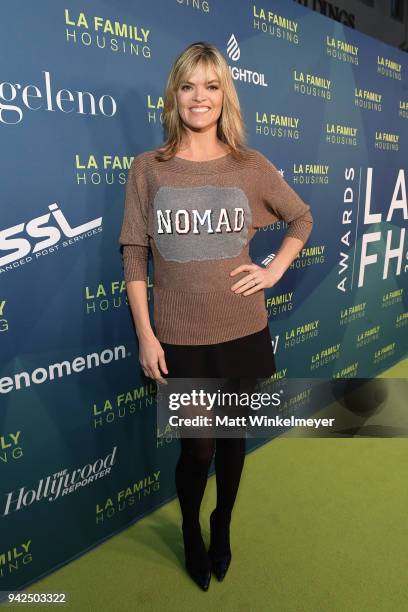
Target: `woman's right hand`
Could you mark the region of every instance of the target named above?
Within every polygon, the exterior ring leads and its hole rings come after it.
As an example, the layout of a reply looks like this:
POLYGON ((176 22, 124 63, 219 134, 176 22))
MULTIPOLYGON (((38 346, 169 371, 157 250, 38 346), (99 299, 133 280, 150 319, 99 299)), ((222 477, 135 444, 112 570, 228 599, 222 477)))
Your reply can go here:
POLYGON ((144 373, 148 377, 153 379, 162 384, 168 384, 166 380, 162 377, 161 371, 168 375, 168 372, 165 360, 165 353, 160 343, 156 337, 153 336, 147 339, 139 340, 139 360, 144 373))

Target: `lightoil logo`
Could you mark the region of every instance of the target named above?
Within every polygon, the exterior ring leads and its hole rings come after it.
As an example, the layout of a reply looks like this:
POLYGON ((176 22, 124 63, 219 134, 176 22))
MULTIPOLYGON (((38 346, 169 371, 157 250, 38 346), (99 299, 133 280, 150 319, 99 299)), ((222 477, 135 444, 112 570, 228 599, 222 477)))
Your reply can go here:
POLYGON ((231 36, 227 44, 227 54, 230 59, 234 61, 238 61, 240 57, 240 49, 236 38, 233 33, 231 36))
MULTIPOLYGON (((256 85, 267 87, 269 86, 265 81, 265 74, 260 73, 236 66, 229 66, 229 68, 231 75, 234 79, 256 85)), ((227 54, 230 59, 235 62, 239 60, 241 53, 238 42, 234 34, 231 35, 227 43, 227 54)))

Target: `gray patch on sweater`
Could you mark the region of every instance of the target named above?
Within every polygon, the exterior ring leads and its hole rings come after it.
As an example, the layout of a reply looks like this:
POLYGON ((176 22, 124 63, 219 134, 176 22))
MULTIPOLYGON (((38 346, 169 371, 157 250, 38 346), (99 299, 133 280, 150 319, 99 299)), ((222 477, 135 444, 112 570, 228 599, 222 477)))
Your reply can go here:
POLYGON ((153 204, 153 236, 159 251, 164 259, 178 262, 201 261, 238 257, 246 243, 248 232, 252 222, 252 213, 246 194, 238 187, 220 187, 206 185, 197 187, 161 187, 156 193, 153 204))

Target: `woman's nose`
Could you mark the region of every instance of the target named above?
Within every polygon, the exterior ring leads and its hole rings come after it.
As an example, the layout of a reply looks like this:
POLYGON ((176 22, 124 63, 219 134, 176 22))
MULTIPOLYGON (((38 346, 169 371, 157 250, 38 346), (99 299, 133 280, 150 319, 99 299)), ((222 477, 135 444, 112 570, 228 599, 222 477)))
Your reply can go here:
POLYGON ((204 92, 202 91, 197 90, 193 96, 194 100, 199 101, 197 102, 205 100, 206 96, 204 92))

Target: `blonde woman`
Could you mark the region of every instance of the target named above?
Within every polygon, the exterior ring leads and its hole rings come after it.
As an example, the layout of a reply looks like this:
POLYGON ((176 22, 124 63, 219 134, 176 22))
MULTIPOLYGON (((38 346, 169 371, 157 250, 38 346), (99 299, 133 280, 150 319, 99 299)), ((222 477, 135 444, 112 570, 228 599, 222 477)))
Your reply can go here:
MULTIPOLYGON (((224 378, 236 389, 242 377, 257 379, 271 376, 276 370, 263 289, 275 286, 309 237, 314 222, 309 207, 285 181, 272 163, 260 152, 245 145, 245 129, 235 87, 223 54, 212 44, 198 41, 186 48, 176 59, 169 73, 164 96, 163 125, 168 135, 162 147, 141 153, 134 158, 128 174, 123 221, 119 241, 123 248, 124 273, 129 301, 139 342, 139 359, 144 375, 165 386, 171 378, 224 378), (282 244, 271 263, 265 267, 254 264, 249 257, 249 244, 257 229, 274 223, 283 219, 288 225, 282 244), (152 252, 154 268, 153 291, 154 300, 153 325, 149 316, 147 296, 147 263, 149 248, 152 252)), ((222 581, 231 562, 230 525, 246 452, 245 437, 180 437, 181 451, 176 467, 176 487, 180 504, 186 569, 203 591, 208 589, 212 572, 222 581), (210 548, 206 550, 200 527, 200 508, 213 456, 216 470, 217 504, 210 517, 210 548)))

